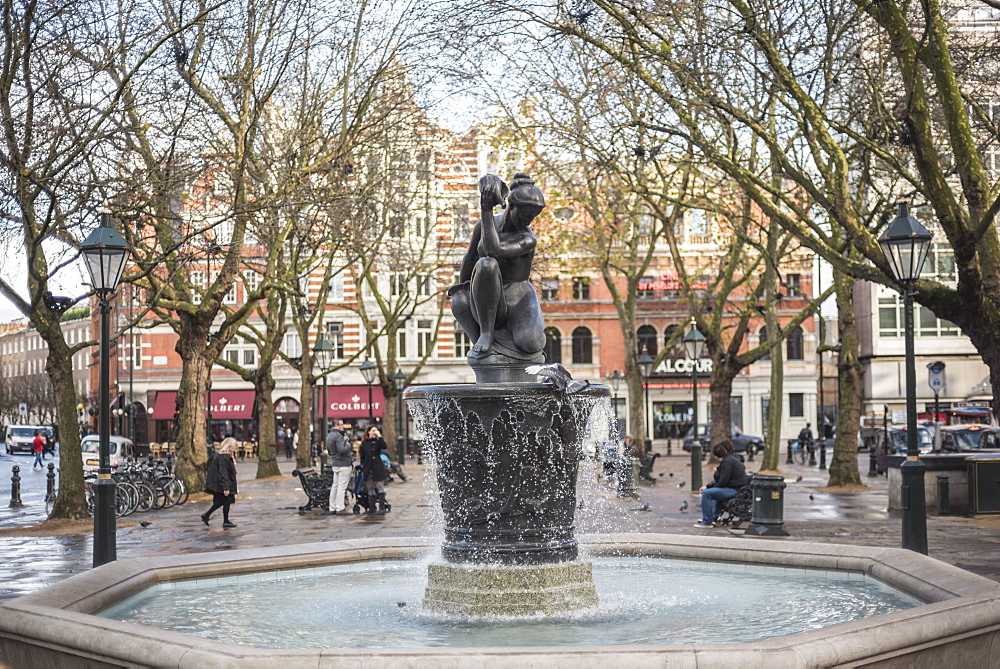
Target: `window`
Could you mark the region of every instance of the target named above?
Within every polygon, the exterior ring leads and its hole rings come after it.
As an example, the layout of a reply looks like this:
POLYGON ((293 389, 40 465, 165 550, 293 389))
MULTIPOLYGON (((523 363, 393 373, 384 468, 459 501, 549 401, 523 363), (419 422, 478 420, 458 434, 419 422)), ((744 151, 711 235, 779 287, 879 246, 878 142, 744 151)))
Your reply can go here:
POLYGON ((243 365, 247 367, 253 367, 256 362, 256 351, 252 349, 243 349, 243 365))
POLYGON ((404 321, 397 330, 397 358, 407 358, 407 333, 406 324, 404 321))
POLYGON ((708 223, 706 213, 703 209, 689 209, 687 212, 687 221, 688 241, 692 243, 704 243, 703 237, 707 236, 708 232, 708 223))
POLYGON ((573 300, 590 300, 590 279, 586 277, 573 277, 573 300))
POLYGON ((389 280, 390 286, 390 296, 394 297, 398 297, 406 293, 406 277, 401 273, 394 273, 396 272, 390 274, 389 280))
POLYGON ((472 347, 472 343, 468 336, 462 328, 460 324, 456 321, 454 324, 455 340, 455 356, 458 358, 466 357, 471 349, 472 347))
POLYGON ((644 350, 652 357, 655 358, 658 352, 658 347, 657 343, 658 335, 656 328, 650 325, 643 325, 637 329, 637 354, 641 355, 644 350))
POLYGON ((805 414, 804 409, 804 393, 789 393, 788 397, 789 399, 789 417, 804 417, 805 414))
POLYGON ((559 299, 558 298, 559 279, 556 277, 550 277, 541 279, 541 294, 542 300, 550 301, 559 299))
POLYGON ((190 282, 195 289, 203 290, 205 281, 205 275, 204 271, 199 270, 195 270, 190 272, 189 279, 190 277, 190 282))
POLYGON ((431 176, 431 151, 424 150, 417 153, 416 158, 417 166, 417 178, 421 181, 428 181, 431 176))
POLYGON ((801 327, 796 327, 788 333, 786 344, 786 356, 787 360, 804 360, 804 356, 803 333, 801 327))
POLYGON ((544 330, 546 341, 543 351, 545 356, 545 361, 551 363, 562 363, 561 352, 561 338, 558 328, 550 327, 544 330))
POLYGON ((417 292, 418 296, 426 297, 431 295, 431 291, 432 277, 430 276, 417 277, 417 292))
POLYGON ((252 270, 246 270, 243 275, 244 289, 247 294, 254 292, 259 285, 260 281, 259 282, 260 277, 258 273, 252 270))
POLYGON ((282 350, 285 355, 291 358, 301 357, 302 353, 302 348, 301 339, 297 331, 291 330, 286 330, 282 344, 282 350))
POLYGON ((572 334, 572 360, 573 364, 592 364, 592 332, 587 328, 582 326, 575 329, 572 334))
POLYGON ((391 212, 389 219, 390 235, 397 238, 402 237, 405 227, 405 212, 398 210, 391 212))
POLYGON ((338 274, 331 278, 329 289, 329 299, 334 302, 339 303, 344 301, 344 277, 342 274, 338 274))
MULTIPOLYGON (((903 302, 901 295, 895 294, 891 296, 879 298, 879 335, 885 337, 904 337, 903 302)), ((936 317, 933 312, 921 305, 914 305, 915 311, 915 337, 956 337, 961 335, 961 329, 953 323, 936 317)))
POLYGON ((140 333, 133 332, 131 337, 132 343, 132 363, 133 369, 142 369, 142 351, 143 335, 140 333))
POLYGON ((465 204, 460 204, 453 207, 453 236, 456 241, 461 241, 467 239, 469 235, 470 212, 469 205, 465 204))
POLYGON ((801 274, 787 274, 785 278, 785 286, 788 297, 799 297, 803 295, 801 288, 801 274))
POLYGON ((417 355, 420 359, 432 355, 433 337, 434 333, 433 328, 433 321, 429 320, 417 320, 417 355))
POLYGON ((330 322, 326 324, 326 337, 333 350, 333 358, 339 360, 344 359, 345 355, 344 348, 344 324, 341 322, 330 322))

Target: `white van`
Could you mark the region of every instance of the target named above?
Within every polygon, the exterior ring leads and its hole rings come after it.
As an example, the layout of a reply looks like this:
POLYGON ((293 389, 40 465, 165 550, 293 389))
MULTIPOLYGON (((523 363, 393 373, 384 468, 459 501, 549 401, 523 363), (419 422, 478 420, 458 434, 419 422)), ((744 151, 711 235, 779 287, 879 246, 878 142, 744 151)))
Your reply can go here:
POLYGON ((33 453, 34 447, 34 437, 36 431, 41 431, 43 438, 46 434, 50 434, 51 427, 47 426, 31 425, 8 425, 5 430, 5 450, 8 455, 13 453, 20 452, 33 453))
MULTIPOLYGON (((125 462, 134 459, 135 451, 133 442, 129 438, 113 435, 109 437, 109 461, 112 469, 115 469, 125 462)), ((100 435, 92 434, 84 437, 81 442, 81 449, 85 470, 95 471, 99 470, 99 451, 100 435)))

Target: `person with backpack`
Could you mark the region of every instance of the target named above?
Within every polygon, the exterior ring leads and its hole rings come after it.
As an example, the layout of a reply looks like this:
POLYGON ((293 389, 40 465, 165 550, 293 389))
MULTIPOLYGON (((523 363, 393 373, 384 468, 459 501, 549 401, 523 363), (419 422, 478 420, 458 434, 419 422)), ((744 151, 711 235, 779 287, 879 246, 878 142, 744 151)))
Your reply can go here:
POLYGON ((810 423, 807 424, 800 432, 798 436, 799 445, 802 448, 812 456, 814 444, 814 441, 810 423))

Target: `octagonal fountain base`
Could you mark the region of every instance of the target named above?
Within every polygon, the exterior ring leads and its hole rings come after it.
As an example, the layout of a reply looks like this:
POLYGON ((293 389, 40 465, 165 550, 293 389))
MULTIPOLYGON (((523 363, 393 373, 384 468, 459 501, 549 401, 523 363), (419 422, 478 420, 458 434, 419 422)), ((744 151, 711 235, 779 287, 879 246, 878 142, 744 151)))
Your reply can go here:
MULTIPOLYGON (((102 617, 96 614, 156 584, 174 584, 170 588, 215 591, 221 578, 254 581, 267 572, 306 574, 330 567, 382 560, 412 559, 413 570, 424 570, 419 561, 433 552, 435 540, 384 538, 121 560, 78 575, 0 606, 0 662, 3 666, 88 667, 109 666, 244 667, 302 666, 325 667, 356 667, 360 665, 449 668, 529 666, 562 667, 700 667, 765 666, 796 667, 874 666, 890 667, 982 665, 991 661, 1000 645, 1000 584, 908 550, 728 537, 623 534, 580 537, 581 552, 588 556, 639 556, 746 565, 746 569, 781 574, 804 571, 810 579, 836 572, 839 577, 875 580, 901 590, 927 604, 817 629, 743 643, 696 643, 679 638, 672 644, 469 647, 384 648, 380 641, 394 629, 371 629, 372 647, 271 649, 246 646, 102 617)), ((746 614, 752 625, 768 626, 752 605, 746 614)))

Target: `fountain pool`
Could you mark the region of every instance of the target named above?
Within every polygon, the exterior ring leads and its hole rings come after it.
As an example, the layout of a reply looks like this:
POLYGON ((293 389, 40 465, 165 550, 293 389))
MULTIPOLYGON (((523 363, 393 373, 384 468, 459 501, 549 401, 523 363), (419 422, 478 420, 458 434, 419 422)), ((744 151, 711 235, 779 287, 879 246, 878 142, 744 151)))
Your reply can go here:
MULTIPOLYGON (((92 666, 100 664, 140 666, 273 667, 286 661, 291 666, 355 666, 368 660, 381 666, 486 667, 500 666, 605 667, 611 662, 628 667, 697 666, 910 666, 991 657, 1000 641, 1000 584, 906 550, 726 537, 622 534, 579 536, 582 552, 594 562, 598 584, 605 564, 624 566, 641 591, 645 581, 657 587, 644 592, 638 610, 622 610, 615 594, 602 594, 599 608, 555 619, 557 629, 547 636, 525 621, 502 621, 516 645, 500 649, 495 621, 458 623, 422 612, 418 604, 425 560, 436 550, 432 539, 384 538, 128 560, 112 563, 0 606, 0 651, 9 666, 92 666), (162 583, 175 592, 219 589, 229 579, 252 585, 276 571, 291 579, 333 581, 332 570, 400 572, 399 559, 417 575, 409 590, 389 588, 389 613, 373 612, 366 647, 347 647, 339 642, 342 628, 329 611, 312 610, 311 618, 328 632, 323 648, 295 642, 289 649, 236 644, 149 625, 100 617, 147 589, 162 583), (807 587, 856 581, 869 586, 878 583, 906 592, 892 607, 906 607, 919 600, 926 604, 884 612, 872 606, 864 593, 848 606, 866 608, 864 619, 817 628, 808 611, 800 616, 783 610, 796 593, 781 594, 762 580, 769 574, 781 581, 803 581, 807 587), (708 624, 691 619, 699 602, 712 602, 721 583, 727 587, 726 596, 743 589, 751 600, 737 609, 730 636, 714 639, 704 636, 708 624), (709 579, 708 591, 693 591, 687 574, 706 567, 722 579, 709 579), (421 648, 398 622, 418 621, 428 637, 421 648), (610 618, 635 617, 636 630, 609 631, 610 618), (652 614, 684 609, 680 621, 657 623, 652 614), (393 605, 406 600, 405 613, 393 605), (726 574, 733 562, 738 574, 726 574), (565 634, 569 645, 556 645, 565 634), (670 586, 685 588, 679 596, 670 586)), ((243 629, 256 628, 260 619, 280 619, 285 615, 253 601, 242 605, 248 616, 243 629)), ((286 594, 291 609, 307 604, 297 593, 286 594)), ((208 611, 208 620, 228 614, 208 611)))
POLYGON ((779 572, 762 567, 661 558, 604 557, 593 560, 593 576, 601 604, 570 613, 521 617, 485 617, 449 616, 427 610, 420 604, 426 579, 414 561, 351 563, 300 571, 260 573, 255 581, 239 576, 157 584, 101 612, 101 617, 262 648, 324 648, 333 645, 352 648, 507 646, 553 646, 745 642, 815 629, 918 606, 921 602, 862 573, 789 568, 779 572), (748 624, 747 610, 752 608, 760 623, 748 624))

